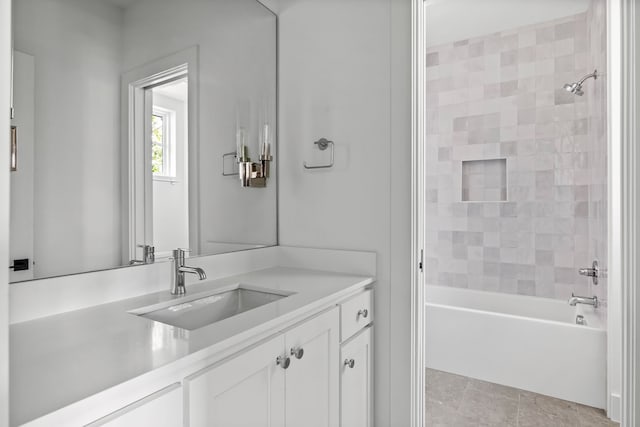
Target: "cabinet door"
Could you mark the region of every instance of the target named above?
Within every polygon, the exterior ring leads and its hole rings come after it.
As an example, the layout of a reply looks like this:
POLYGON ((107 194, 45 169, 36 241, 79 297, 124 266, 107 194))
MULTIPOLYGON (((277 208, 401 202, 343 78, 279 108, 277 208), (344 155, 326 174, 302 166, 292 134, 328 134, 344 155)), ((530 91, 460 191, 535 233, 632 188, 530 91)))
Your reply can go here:
POLYGON ((285 335, 287 351, 291 358, 291 365, 286 371, 286 383, 285 387, 286 403, 286 427, 336 427, 339 422, 339 372, 337 364, 339 353, 339 310, 335 308, 288 331, 285 335))
POLYGON ((250 348, 192 375, 185 380, 186 398, 188 413, 186 426, 193 427, 284 427, 284 370, 276 362, 277 357, 283 355, 284 337, 281 335, 266 342, 250 348))
POLYGON ((151 426, 158 427, 174 427, 182 425, 183 419, 183 398, 181 384, 175 384, 149 396, 88 425, 88 427, 96 427, 100 426, 117 427, 151 426))
POLYGON ((372 366, 371 327, 367 327, 351 340, 341 346, 341 427, 370 427, 372 423, 372 366))

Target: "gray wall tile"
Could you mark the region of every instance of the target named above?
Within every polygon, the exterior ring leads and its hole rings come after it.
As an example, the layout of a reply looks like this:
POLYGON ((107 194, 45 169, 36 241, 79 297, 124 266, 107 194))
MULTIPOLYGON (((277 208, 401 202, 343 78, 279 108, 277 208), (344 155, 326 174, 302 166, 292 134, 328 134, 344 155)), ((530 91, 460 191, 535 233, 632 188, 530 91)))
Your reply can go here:
POLYGON ((427 137, 428 169, 431 176, 426 190, 428 223, 428 281, 442 285, 553 298, 565 298, 572 292, 589 292, 588 283, 577 275, 576 268, 589 264, 594 255, 606 259, 606 192, 606 152, 601 142, 606 140, 606 78, 585 85, 586 96, 578 97, 565 91, 562 86, 606 63, 604 16, 602 5, 595 0, 587 13, 432 48, 427 52, 427 137))

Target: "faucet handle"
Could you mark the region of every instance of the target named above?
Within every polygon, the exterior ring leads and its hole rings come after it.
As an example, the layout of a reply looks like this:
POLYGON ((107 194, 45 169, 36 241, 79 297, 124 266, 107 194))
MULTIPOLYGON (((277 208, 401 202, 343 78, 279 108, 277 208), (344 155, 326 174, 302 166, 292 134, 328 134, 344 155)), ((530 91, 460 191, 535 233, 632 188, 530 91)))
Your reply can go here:
POLYGON ((177 248, 172 251, 172 258, 178 262, 180 264, 184 262, 185 256, 186 253, 191 252, 191 249, 185 248, 177 248))

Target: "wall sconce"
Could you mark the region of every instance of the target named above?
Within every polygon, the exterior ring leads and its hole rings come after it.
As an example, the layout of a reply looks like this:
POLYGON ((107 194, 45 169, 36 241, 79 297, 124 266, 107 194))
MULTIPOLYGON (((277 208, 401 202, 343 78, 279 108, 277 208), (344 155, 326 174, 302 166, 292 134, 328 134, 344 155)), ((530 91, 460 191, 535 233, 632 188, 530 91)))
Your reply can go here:
POLYGON ((248 149, 246 143, 246 130, 242 128, 237 129, 236 140, 237 147, 236 156, 238 166, 240 182, 242 187, 252 187, 261 188, 266 187, 266 183, 270 173, 270 162, 274 159, 271 155, 271 142, 269 125, 265 124, 262 129, 260 135, 260 154, 258 163, 252 162, 249 156, 248 149))

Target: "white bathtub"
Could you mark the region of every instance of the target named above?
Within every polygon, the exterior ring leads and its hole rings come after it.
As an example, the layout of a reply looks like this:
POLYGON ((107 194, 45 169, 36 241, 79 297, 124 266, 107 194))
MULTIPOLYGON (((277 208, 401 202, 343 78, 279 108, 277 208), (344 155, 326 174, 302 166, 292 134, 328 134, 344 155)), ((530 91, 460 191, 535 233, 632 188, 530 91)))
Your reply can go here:
POLYGON ((539 393, 599 408, 606 408, 606 332, 602 327, 592 307, 580 306, 571 308, 567 302, 526 296, 512 295, 427 285, 426 296, 426 367, 539 393), (577 325, 575 321, 578 314, 583 315, 587 325, 577 325))

